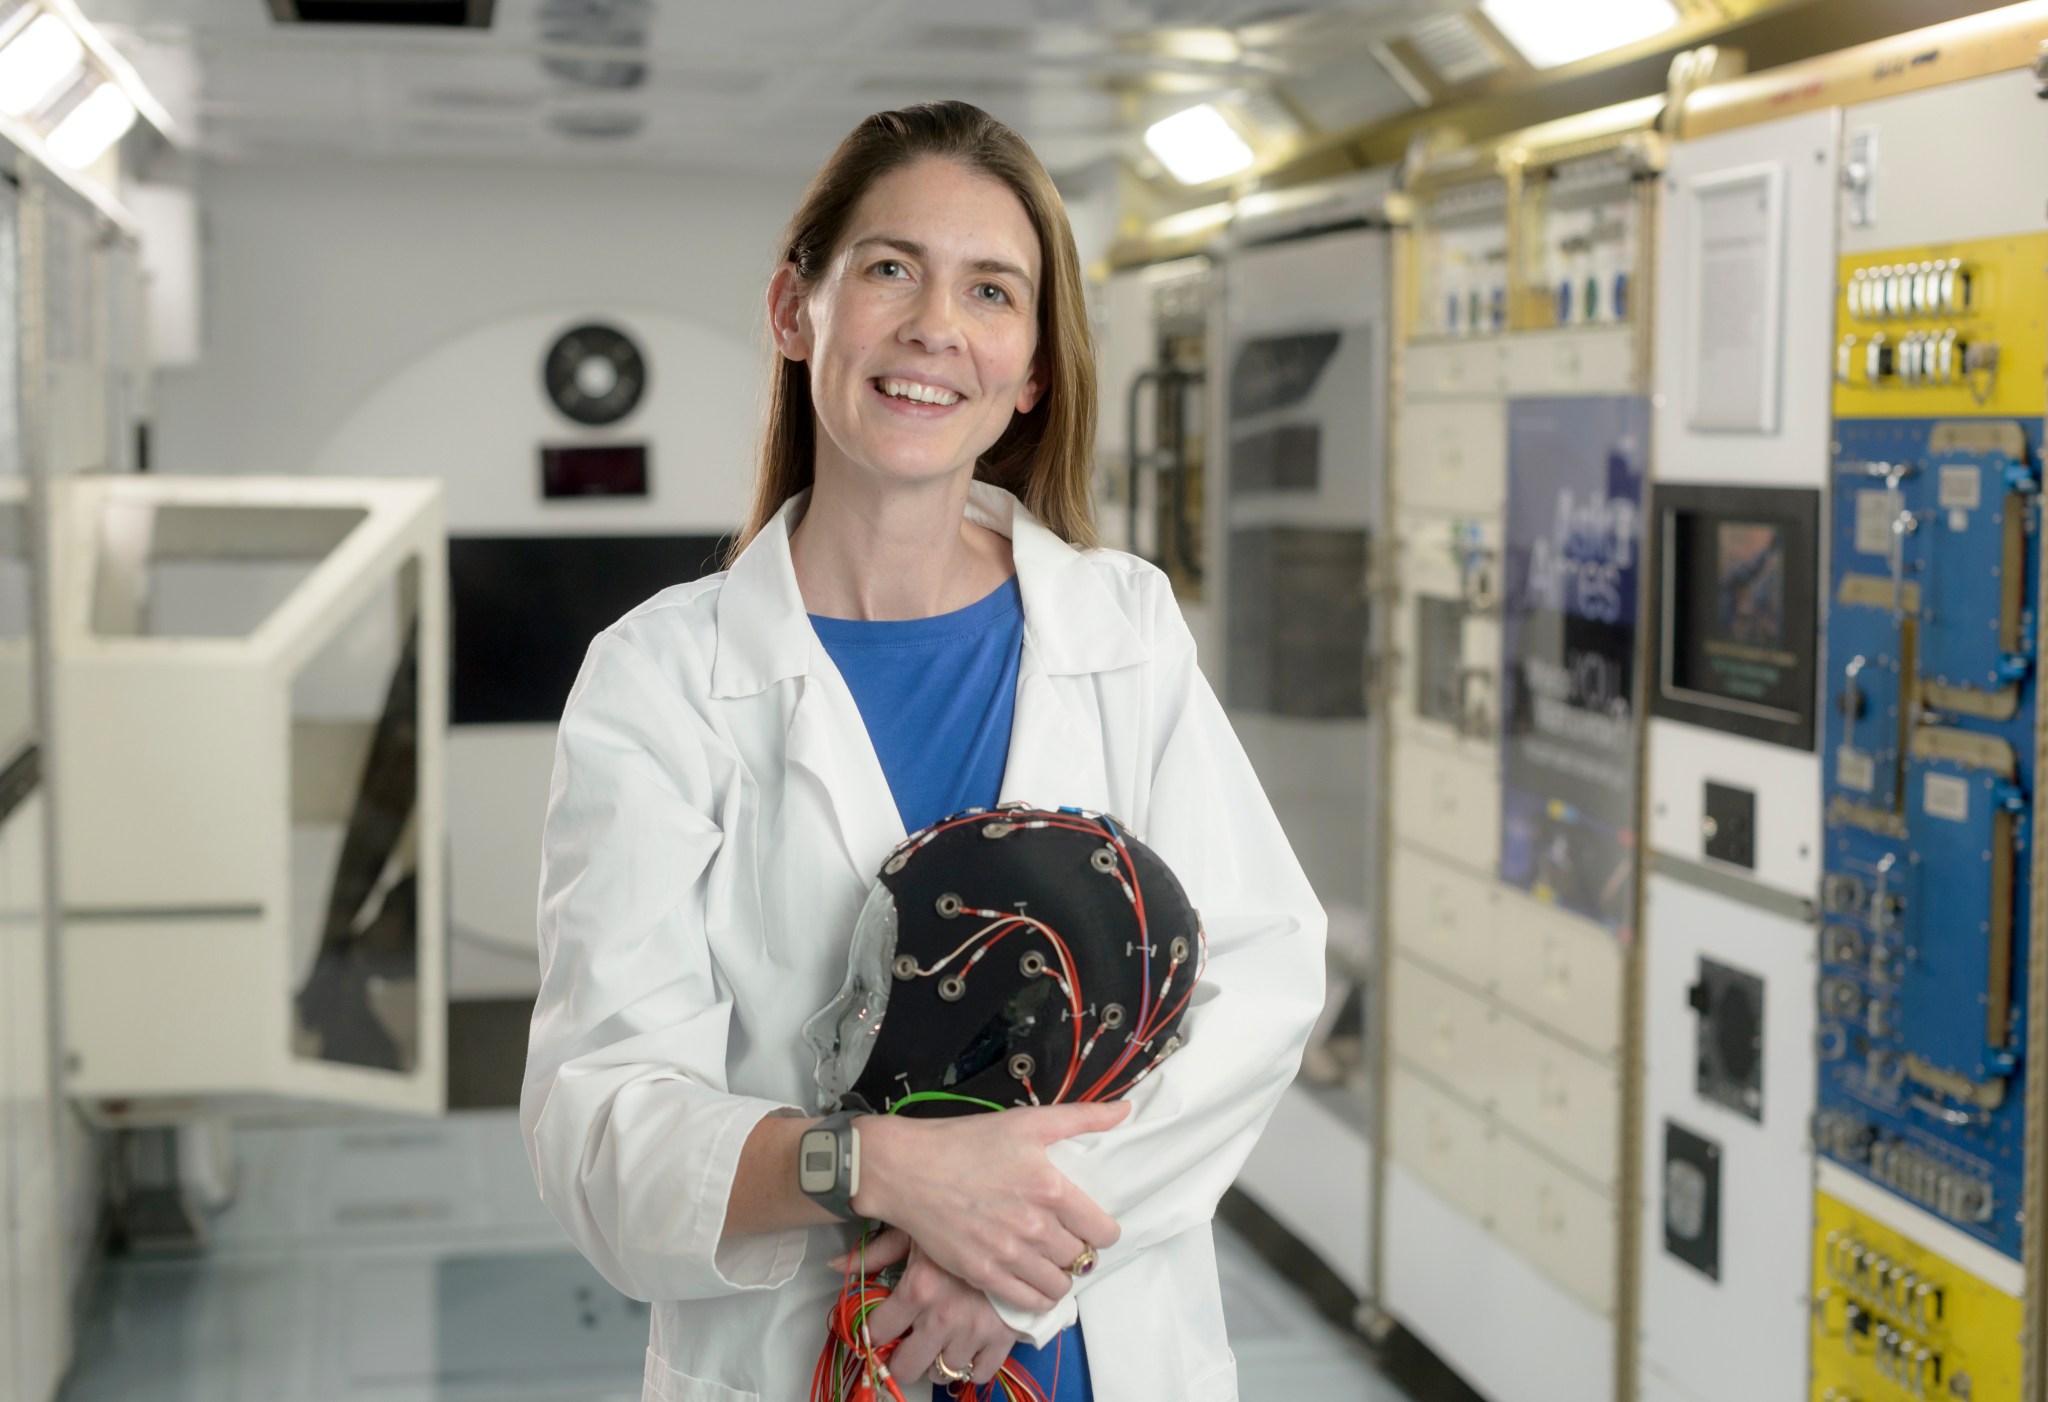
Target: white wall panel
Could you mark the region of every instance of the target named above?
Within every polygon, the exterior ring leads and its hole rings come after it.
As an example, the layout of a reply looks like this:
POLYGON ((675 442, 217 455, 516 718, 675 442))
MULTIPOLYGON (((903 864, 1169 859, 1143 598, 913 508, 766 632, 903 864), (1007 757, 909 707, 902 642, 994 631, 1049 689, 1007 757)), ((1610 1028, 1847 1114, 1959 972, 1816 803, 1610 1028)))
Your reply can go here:
POLYGON ((1299 1081, 1287 1090, 1235 1183, 1310 1248, 1361 1298, 1371 1295, 1372 1222, 1369 1201, 1374 1149, 1364 1132, 1331 1105, 1333 1098, 1299 1081))
POLYGON ((1811 899, 1819 890, 1822 830, 1820 761, 1815 754, 1655 717, 1649 727, 1650 806, 1647 826, 1650 848, 1707 865, 1715 865, 1705 854, 1705 786, 1711 782, 1756 793, 1755 869, 1726 868, 1793 896, 1811 899))
POLYGON ((1386 1261, 1386 1307, 1492 1402, 1602 1402, 1614 1396, 1615 1338, 1612 1322, 1502 1244, 1501 1239, 1448 1204, 1400 1161, 1388 1165, 1383 1249, 1386 1261))
POLYGON ((1655 480, 1725 484, 1825 487, 1830 470, 1829 439, 1834 346, 1835 204, 1838 191, 1839 113, 1829 109, 1673 147, 1664 182, 1657 331, 1657 405, 1653 428, 1655 480), (1781 184, 1779 306, 1758 308, 1776 354, 1776 428, 1762 433, 1692 429, 1690 386, 1701 336, 1698 187, 1734 173, 1775 171, 1781 184))
POLYGON ((1844 143, 1852 153, 1862 142, 1874 142, 1874 173, 1870 194, 1871 222, 1863 227, 1844 219, 1841 250, 1845 255, 1913 245, 1956 242, 2039 230, 2048 201, 2048 123, 2042 122, 2037 80, 2027 71, 2011 71, 1859 105, 1844 113, 1844 143))
POLYGON ((70 1322, 61 1226, 57 1084, 49 1056, 51 1018, 44 904, 44 799, 38 794, 19 806, 0 828, 0 1228, 5 1240, 0 1256, 0 1344, 0 1385, 11 1402, 43 1402, 53 1396, 69 1355, 70 1322))
POLYGON ((1815 938, 1813 927, 1655 873, 1646 885, 1642 1324, 1645 1358, 1705 1398, 1779 1397, 1794 1393, 1805 1379, 1808 1321, 1804 1298, 1810 1272, 1813 1164, 1808 1129, 1814 1106, 1815 938), (1763 980, 1760 1120, 1698 1094, 1700 1021, 1688 1002, 1703 957, 1763 980), (1715 1280, 1664 1250, 1664 1133, 1669 1119, 1720 1147, 1719 1277, 1715 1280))

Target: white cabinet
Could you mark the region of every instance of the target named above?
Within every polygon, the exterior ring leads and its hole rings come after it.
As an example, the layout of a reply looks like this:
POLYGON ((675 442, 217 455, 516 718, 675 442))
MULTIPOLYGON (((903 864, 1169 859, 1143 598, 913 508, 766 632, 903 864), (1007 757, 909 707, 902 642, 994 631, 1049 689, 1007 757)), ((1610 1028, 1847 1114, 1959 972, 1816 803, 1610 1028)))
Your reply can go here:
POLYGON ((1406 350, 1404 388, 1410 398, 1437 397, 1461 398, 1499 396, 1507 391, 1507 344, 1499 339, 1410 343, 1406 350))
POLYGON ((1490 873, 1498 867, 1501 794, 1497 766, 1491 754, 1478 759, 1421 742, 1397 741, 1393 748, 1393 782, 1391 791, 1396 829, 1401 837, 1476 872, 1490 873))
POLYGON ((1569 329, 1521 334, 1509 339, 1505 371, 1506 393, 1513 397, 1623 395, 1637 392, 1640 383, 1636 333, 1629 327, 1601 329, 1569 329))
POLYGON ((1483 991, 1494 992, 1499 964, 1496 948, 1505 893, 1497 883, 1441 861, 1412 846, 1399 850, 1391 867, 1390 916, 1395 950, 1403 956, 1429 965, 1483 991))
POLYGON ((1505 401, 1412 401, 1403 407, 1397 441, 1396 496, 1402 510, 1428 510, 1497 518, 1505 504, 1507 427, 1505 401))
POLYGON ((1615 1058, 1620 1054, 1625 954, 1612 935, 1590 921, 1513 892, 1496 941, 1500 996, 1521 1014, 1594 1053, 1615 1058))
POLYGON ((1397 1066, 1389 1076, 1389 1131, 1392 1155, 1440 1197, 1470 1219, 1485 1225, 1490 1219, 1489 1143, 1495 1136, 1483 1117, 1420 1077, 1397 1066))
POLYGON ((1615 1201, 1505 1134, 1497 1138, 1492 1159, 1491 1207, 1497 1232, 1524 1259, 1600 1315, 1611 1315, 1615 1301, 1619 1212, 1615 1201))

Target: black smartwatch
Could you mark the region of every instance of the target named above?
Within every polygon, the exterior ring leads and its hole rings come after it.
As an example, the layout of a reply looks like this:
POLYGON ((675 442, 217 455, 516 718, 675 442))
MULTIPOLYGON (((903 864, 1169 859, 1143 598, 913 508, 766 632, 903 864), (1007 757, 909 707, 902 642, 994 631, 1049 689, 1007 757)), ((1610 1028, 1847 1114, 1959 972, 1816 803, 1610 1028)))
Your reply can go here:
POLYGON ((860 1167, 858 1134, 853 1124, 854 1114, 842 1111, 825 1118, 801 1135, 798 1148, 798 1183, 802 1193, 841 1219, 857 1216, 850 1200, 858 1192, 860 1167))

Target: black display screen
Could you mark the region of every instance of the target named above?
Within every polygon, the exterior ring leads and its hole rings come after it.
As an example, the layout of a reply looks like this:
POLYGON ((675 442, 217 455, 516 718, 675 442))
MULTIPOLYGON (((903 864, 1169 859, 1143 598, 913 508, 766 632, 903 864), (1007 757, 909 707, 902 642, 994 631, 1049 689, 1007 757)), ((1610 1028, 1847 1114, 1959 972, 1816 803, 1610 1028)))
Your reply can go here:
POLYGON ((1818 493, 1803 489, 1682 487, 1657 488, 1659 672, 1654 708, 1658 714, 1803 749, 1813 745, 1819 583, 1817 563, 1818 493))
POLYGON ((573 537, 453 537, 449 543, 453 646, 451 721, 455 725, 557 722, 592 638, 640 603, 672 585, 691 581, 721 568, 730 536, 669 535, 573 537))
POLYGON ((647 449, 643 443, 547 447, 541 448, 541 476, 543 497, 549 499, 595 496, 648 496, 649 485, 647 449))

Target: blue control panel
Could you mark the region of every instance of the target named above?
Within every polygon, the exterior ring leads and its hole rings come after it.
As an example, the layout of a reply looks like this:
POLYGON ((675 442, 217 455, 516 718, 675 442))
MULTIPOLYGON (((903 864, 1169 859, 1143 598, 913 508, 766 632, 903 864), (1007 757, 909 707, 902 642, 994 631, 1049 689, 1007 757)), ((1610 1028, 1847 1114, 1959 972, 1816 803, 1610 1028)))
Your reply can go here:
POLYGON ((2032 882, 2030 872, 2039 668, 2034 608, 2039 561, 2041 421, 1900 419, 1837 420, 1826 639, 1825 842, 1820 992, 1821 1071, 1815 1139, 1821 1152, 2018 1260, 2024 1163, 2025 1019, 2032 882))

